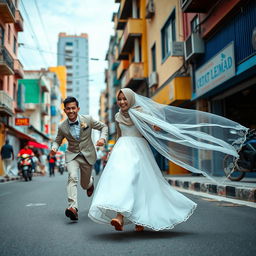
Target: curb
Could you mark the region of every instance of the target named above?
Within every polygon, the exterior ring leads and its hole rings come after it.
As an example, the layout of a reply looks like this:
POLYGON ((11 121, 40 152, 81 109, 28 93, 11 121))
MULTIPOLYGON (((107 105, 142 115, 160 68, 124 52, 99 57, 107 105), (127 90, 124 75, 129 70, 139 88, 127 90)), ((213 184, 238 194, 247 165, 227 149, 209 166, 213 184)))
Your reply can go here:
MULTIPOLYGON (((0 183, 2 183, 6 182, 23 180, 23 177, 21 176, 16 176, 18 177, 13 177, 5 178, 1 177, 0 179, 0 183)), ((33 173, 33 177, 43 176, 42 174, 38 173, 33 173)))
POLYGON ((208 183, 209 182, 204 183, 192 181, 182 181, 178 179, 168 178, 167 179, 168 183, 172 186, 174 187, 178 187, 189 190, 211 194, 229 198, 237 199, 245 201, 254 202, 256 202, 256 189, 254 188, 249 188, 239 187, 227 185, 227 186, 223 185, 219 185, 208 183))

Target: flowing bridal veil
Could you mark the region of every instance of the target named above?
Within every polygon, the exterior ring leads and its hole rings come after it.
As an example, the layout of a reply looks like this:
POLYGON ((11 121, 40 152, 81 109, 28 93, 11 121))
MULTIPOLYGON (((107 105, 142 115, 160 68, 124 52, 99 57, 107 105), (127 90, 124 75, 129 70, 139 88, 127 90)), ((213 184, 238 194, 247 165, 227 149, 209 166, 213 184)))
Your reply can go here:
POLYGON ((226 118, 211 113, 165 105, 157 103, 148 98, 134 93, 135 103, 128 111, 131 119, 140 132, 155 149, 165 157, 176 164, 194 173, 200 173, 214 180, 213 174, 217 168, 226 173, 231 174, 234 168, 235 163, 239 157, 238 153, 241 148, 246 136, 248 129, 240 124, 226 118), (156 125, 162 129, 159 131, 152 130, 152 125, 156 125), (227 155, 230 156, 228 161, 223 160, 227 155), (222 164, 225 162, 225 166, 222 164))

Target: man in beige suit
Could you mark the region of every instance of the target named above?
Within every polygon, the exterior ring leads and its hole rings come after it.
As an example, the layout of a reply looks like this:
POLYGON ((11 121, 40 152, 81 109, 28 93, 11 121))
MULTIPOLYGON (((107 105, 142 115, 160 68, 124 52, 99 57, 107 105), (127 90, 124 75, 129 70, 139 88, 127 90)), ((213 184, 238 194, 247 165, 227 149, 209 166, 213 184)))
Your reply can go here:
POLYGON ((64 111, 68 118, 59 125, 57 136, 52 145, 52 149, 50 154, 55 155, 64 138, 66 138, 68 142, 68 148, 65 155, 68 173, 68 182, 67 186, 68 202, 69 205, 65 212, 66 216, 73 220, 78 220, 77 197, 78 169, 80 172, 80 183, 82 188, 86 190, 89 197, 92 195, 94 189, 93 178, 91 175, 92 167, 96 160, 96 156, 95 147, 92 141, 91 136, 92 128, 101 131, 100 139, 97 142, 96 146, 103 146, 106 142, 108 129, 106 125, 101 122, 94 120, 91 116, 85 115, 78 115, 79 110, 80 110, 78 101, 73 97, 67 97, 64 101, 64 111))

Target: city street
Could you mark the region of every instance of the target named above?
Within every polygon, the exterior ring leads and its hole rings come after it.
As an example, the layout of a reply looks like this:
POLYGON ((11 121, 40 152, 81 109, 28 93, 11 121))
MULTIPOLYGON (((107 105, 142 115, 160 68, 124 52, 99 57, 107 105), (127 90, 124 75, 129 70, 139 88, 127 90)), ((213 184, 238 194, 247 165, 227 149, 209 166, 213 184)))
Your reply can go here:
POLYGON ((180 256, 193 255, 197 256, 236 255, 242 256, 247 255, 256 255, 255 233, 256 221, 256 209, 226 202, 219 202, 215 200, 185 194, 198 204, 198 208, 188 221, 177 226, 172 230, 157 232, 147 230, 141 233, 133 232, 133 225, 125 226, 125 232, 115 232, 111 226, 95 224, 87 216, 91 199, 87 198, 86 194, 79 187, 79 222, 72 222, 64 216, 64 212, 66 205, 66 189, 67 172, 62 177, 58 172, 55 177, 35 177, 32 182, 17 181, 0 184, 1 225, 0 234, 1 243, 0 248, 0 256, 6 256, 33 255, 37 256, 44 255, 113 255, 165 255, 180 256))

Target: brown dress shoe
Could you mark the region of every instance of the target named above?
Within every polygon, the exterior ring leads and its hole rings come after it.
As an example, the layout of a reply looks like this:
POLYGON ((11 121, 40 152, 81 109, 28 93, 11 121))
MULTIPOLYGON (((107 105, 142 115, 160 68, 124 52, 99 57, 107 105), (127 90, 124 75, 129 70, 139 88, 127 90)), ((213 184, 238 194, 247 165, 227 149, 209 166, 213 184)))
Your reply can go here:
POLYGON ((72 220, 78 220, 78 209, 76 208, 69 207, 71 208, 67 208, 65 211, 65 215, 72 220))
POLYGON ((90 185, 90 188, 87 189, 87 196, 90 197, 91 197, 94 191, 94 177, 93 180, 91 187, 90 185))

